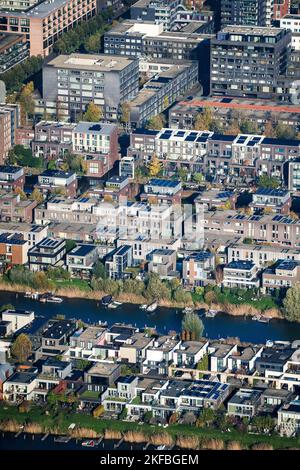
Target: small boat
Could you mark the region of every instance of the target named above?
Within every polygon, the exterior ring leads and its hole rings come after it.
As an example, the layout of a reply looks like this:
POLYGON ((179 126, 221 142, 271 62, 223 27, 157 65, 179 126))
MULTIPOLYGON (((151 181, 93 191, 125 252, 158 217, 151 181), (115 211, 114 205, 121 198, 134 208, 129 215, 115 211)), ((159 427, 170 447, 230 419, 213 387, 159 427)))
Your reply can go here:
POLYGON ((165 450, 166 448, 166 446, 165 445, 161 445, 159 446, 158 446, 156 450, 165 450))
POLYGON ((102 305, 104 306, 108 306, 112 301, 112 296, 110 295, 106 295, 108 296, 104 296, 101 300, 102 305))
POLYGON ((216 310, 209 309, 205 314, 206 317, 209 318, 213 318, 217 315, 218 311, 216 310))
POLYGON ((49 296, 46 300, 46 302, 56 303, 60 303, 63 302, 63 299, 59 297, 53 296, 49 296))
POLYGON ((147 304, 142 304, 142 306, 141 304, 139 308, 142 310, 146 310, 147 308, 147 304))
POLYGON ((71 437, 69 436, 57 436, 59 437, 55 437, 54 440, 55 443, 68 443, 70 441, 71 437))
POLYGON ((194 311, 195 310, 191 307, 185 307, 183 310, 183 312, 184 314, 193 313, 194 311))
POLYGON ((31 298, 32 297, 32 293, 30 292, 25 292, 24 297, 27 298, 31 298))
POLYGON ((256 314, 252 316, 252 320, 255 321, 260 321, 260 318, 261 316, 257 314, 256 314))
POLYGON ((148 305, 146 309, 148 313, 149 312, 153 312, 157 309, 158 305, 158 304, 155 300, 154 302, 148 305))
POLYGON ((270 322, 270 318, 265 316, 261 315, 259 319, 257 320, 260 322, 264 323, 268 323, 270 322))
POLYGON ((121 304, 122 306, 122 303, 117 301, 113 301, 107 305, 107 307, 113 309, 118 308, 121 304))
POLYGON ((24 297, 29 298, 34 300, 38 300, 40 296, 40 293, 38 292, 25 292, 24 297))
POLYGON ((95 445, 95 444, 94 440, 86 440, 88 441, 83 441, 82 444, 82 446, 87 447, 94 447, 95 445))

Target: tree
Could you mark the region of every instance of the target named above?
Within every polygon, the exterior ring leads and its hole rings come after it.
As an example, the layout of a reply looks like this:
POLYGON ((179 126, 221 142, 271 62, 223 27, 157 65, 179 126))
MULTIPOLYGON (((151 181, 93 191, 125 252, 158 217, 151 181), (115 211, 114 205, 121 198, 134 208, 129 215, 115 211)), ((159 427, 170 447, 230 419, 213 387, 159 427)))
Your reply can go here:
POLYGON ((6 310, 13 310, 16 308, 11 304, 5 304, 3 305, 2 305, 0 309, 0 313, 5 311, 6 310))
POLYGON ((280 183, 279 184, 279 180, 275 177, 270 176, 266 175, 261 175, 259 178, 258 182, 258 186, 260 187, 274 189, 278 188, 280 183))
POLYGON ((89 122, 96 122, 100 121, 103 117, 103 109, 95 104, 96 103, 90 102, 88 106, 86 111, 83 116, 83 120, 89 122))
POLYGON ((197 420, 196 425, 197 427, 201 427, 209 425, 216 419, 216 411, 210 408, 204 408, 201 412, 199 417, 197 420))
POLYGON ((291 126, 279 123, 276 126, 275 130, 276 136, 279 139, 294 139, 296 135, 295 129, 291 126))
POLYGON ((130 115, 131 107, 129 102, 123 102, 120 107, 121 112, 121 116, 120 119, 123 124, 125 124, 125 125, 127 129, 130 123, 130 115))
POLYGON ((298 321, 300 318, 300 285, 296 285, 293 287, 288 289, 286 295, 285 299, 283 301, 283 308, 284 306, 283 314, 285 318, 289 321, 298 321))
POLYGON ((25 362, 31 354, 32 350, 32 344, 27 334, 21 333, 16 339, 13 344, 11 350, 12 355, 19 361, 17 362, 25 362))
POLYGON ((98 53, 100 49, 101 45, 101 36, 102 36, 101 32, 96 32, 96 33, 88 37, 84 42, 84 47, 87 53, 98 53))
POLYGON ((199 184, 204 181, 204 177, 202 173, 194 173, 193 176, 193 181, 198 184, 199 184))
POLYGON ((249 134, 258 134, 259 130, 258 129, 257 123, 255 122, 244 120, 240 123, 240 130, 242 133, 249 134))
POLYGON ((208 354, 205 354, 200 360, 197 365, 197 370, 201 370, 206 371, 209 369, 209 358, 208 354))
POLYGON ((167 285, 162 281, 156 273, 150 273, 150 274, 147 281, 147 285, 145 293, 148 299, 170 299, 171 297, 171 292, 167 285))
POLYGON ((194 129, 197 130, 209 130, 213 120, 213 112, 211 108, 206 108, 200 113, 198 113, 195 119, 194 129))
POLYGON ((275 123, 271 120, 269 120, 265 123, 264 130, 263 134, 267 137, 271 138, 275 138, 276 136, 276 132, 275 127, 276 127, 275 123))
POLYGON ((153 154, 150 161, 148 165, 148 170, 151 177, 155 177, 156 176, 160 173, 162 169, 162 165, 158 158, 156 154, 153 154))
POLYGON ((165 117, 163 115, 159 114, 150 118, 147 123, 146 126, 147 129, 157 130, 161 130, 165 125, 166 121, 165 117))
POLYGON ((34 89, 34 85, 32 81, 23 86, 23 87, 20 93, 18 100, 21 106, 23 117, 24 122, 25 120, 25 124, 27 124, 28 118, 29 115, 33 115, 34 114, 35 104, 33 96, 34 89))
POLYGON ((204 328, 203 324, 199 316, 194 313, 186 313, 183 319, 182 324, 182 330, 188 332, 192 340, 198 341, 201 338, 204 328))
POLYGON ((20 199, 24 201, 25 200, 27 200, 27 197, 24 191, 19 187, 17 187, 14 192, 15 192, 15 194, 20 196, 20 199))
POLYGON ((240 129, 238 120, 236 119, 234 119, 231 123, 230 125, 224 132, 225 135, 236 135, 240 133, 240 129))
POLYGON ((35 188, 32 193, 31 196, 31 198, 37 202, 39 204, 41 204, 44 200, 43 194, 41 192, 38 188, 35 188))
POLYGON ((52 170, 56 170, 56 164, 55 160, 51 160, 48 162, 47 169, 52 170))
POLYGON ((98 278, 105 279, 106 277, 106 272, 104 264, 100 261, 97 261, 94 266, 92 272, 93 276, 95 276, 95 278, 100 279, 98 278))

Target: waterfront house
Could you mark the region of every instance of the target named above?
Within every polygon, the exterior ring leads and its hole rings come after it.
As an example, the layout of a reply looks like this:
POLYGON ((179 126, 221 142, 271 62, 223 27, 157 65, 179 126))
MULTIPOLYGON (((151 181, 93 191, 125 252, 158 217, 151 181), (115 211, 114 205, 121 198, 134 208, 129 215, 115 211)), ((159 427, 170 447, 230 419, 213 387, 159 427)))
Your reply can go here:
POLYGON ((176 260, 177 256, 175 250, 165 249, 155 249, 150 253, 148 257, 149 261, 148 266, 148 272, 153 272, 157 274, 162 278, 167 278, 178 277, 179 274, 176 270, 176 260))
POLYGON ((215 256, 211 253, 207 251, 199 251, 188 255, 183 259, 182 266, 182 276, 184 284, 192 286, 202 286, 207 284, 212 277, 212 272, 215 268, 215 256))
POLYGON ((37 271, 44 270, 50 267, 58 266, 63 266, 63 259, 66 253, 66 241, 62 239, 56 239, 47 237, 33 247, 28 251, 28 260, 29 266, 31 271, 37 271))
POLYGON ((70 344, 68 351, 64 354, 71 359, 79 358, 77 359, 89 359, 93 354, 93 348, 98 345, 103 345, 105 341, 105 334, 106 328, 99 326, 89 326, 78 329, 70 338, 69 344, 70 344))
POLYGON ((29 400, 33 399, 34 395, 34 391, 37 385, 37 376, 38 372, 36 368, 31 369, 33 370, 23 371, 17 371, 12 374, 3 384, 3 399, 11 402, 15 402, 19 400, 29 400))
POLYGON ((116 382, 114 387, 108 387, 101 396, 101 400, 105 410, 116 413, 120 413, 125 408, 126 404, 136 397, 136 388, 139 380, 137 376, 126 376, 122 377, 119 377, 116 382))
POLYGON ((300 400, 298 395, 295 399, 290 402, 283 405, 278 411, 278 418, 277 423, 280 434, 282 436, 292 437, 298 434, 300 430, 300 400))
POLYGON ((146 333, 142 332, 136 332, 125 341, 120 347, 119 352, 119 356, 120 360, 133 364, 138 364, 144 360, 146 356, 146 352, 148 348, 153 346, 155 339, 151 336, 146 333))
POLYGON ((271 294, 276 289, 283 289, 285 290, 298 284, 300 280, 300 261, 291 260, 287 259, 281 260, 280 259, 262 273, 262 286, 263 292, 271 294))
POLYGON ((231 345, 216 341, 214 341, 209 344, 208 349, 210 365, 210 370, 213 372, 220 372, 224 371, 228 369, 228 361, 230 356, 237 351, 237 345, 231 345))
POLYGON ((257 410, 260 403, 260 398, 262 394, 262 391, 254 388, 252 389, 241 388, 231 397, 227 404, 227 415, 242 418, 252 418, 255 414, 257 410))
POLYGON ((198 363, 203 357, 203 356, 207 354, 209 342, 207 341, 185 341, 180 344, 179 348, 175 350, 173 355, 174 363, 179 368, 183 367, 192 368, 196 367, 198 363))
POLYGON ((93 267, 95 263, 98 259, 98 251, 96 245, 88 244, 79 244, 66 254, 66 264, 68 269, 72 276, 77 276, 90 278, 93 267))
POLYGON ((258 276, 258 270, 254 263, 250 261, 232 261, 226 265, 223 270, 223 279, 222 283, 224 287, 233 288, 259 288, 260 282, 258 276))
POLYGON ((105 267, 108 277, 115 280, 128 278, 131 277, 131 273, 127 270, 132 266, 132 246, 125 245, 118 248, 108 255, 105 261, 105 267))
POLYGON ((247 374, 252 374, 255 370, 255 363, 256 359, 260 356, 263 350, 263 346, 257 346, 251 345, 246 347, 237 346, 237 349, 228 357, 227 362, 228 370, 232 372, 241 372, 247 374))
POLYGON ((69 339, 72 334, 76 331, 77 325, 75 321, 71 320, 50 320, 41 335, 41 347, 35 351, 35 358, 38 359, 44 357, 50 356, 54 357, 62 354, 69 349, 69 339))
POLYGON ((146 357, 142 365, 142 371, 144 374, 149 372, 153 373, 157 373, 161 375, 166 375, 168 372, 168 368, 173 361, 174 356, 174 352, 178 349, 181 343, 181 340, 174 336, 167 335, 165 336, 160 336, 155 339, 153 346, 149 347, 146 351, 146 357))

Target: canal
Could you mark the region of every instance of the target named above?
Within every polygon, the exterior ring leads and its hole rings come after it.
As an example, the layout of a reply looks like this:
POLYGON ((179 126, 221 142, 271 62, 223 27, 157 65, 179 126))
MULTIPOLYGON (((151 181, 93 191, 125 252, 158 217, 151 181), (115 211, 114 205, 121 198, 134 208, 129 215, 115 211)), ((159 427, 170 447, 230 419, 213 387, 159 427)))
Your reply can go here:
MULTIPOLYGON (((155 327, 159 333, 166 333, 172 330, 180 331, 183 315, 181 309, 159 308, 153 313, 149 314, 139 309, 139 305, 125 304, 116 309, 109 309, 102 307, 100 303, 94 300, 65 298, 61 304, 43 303, 25 298, 22 293, 1 292, 0 293, 0 305, 11 304, 17 309, 34 310, 36 318, 32 325, 26 330, 33 334, 47 319, 54 318, 58 313, 68 318, 75 318, 91 323, 106 322, 110 325, 116 322, 130 323, 139 327, 155 327)), ((241 340, 256 343, 263 343, 267 340, 291 340, 300 339, 300 323, 292 323, 282 320, 272 320, 268 323, 260 323, 249 318, 231 316, 224 314, 219 314, 214 318, 203 318, 204 328, 204 336, 213 339, 232 337, 237 337, 241 340)))

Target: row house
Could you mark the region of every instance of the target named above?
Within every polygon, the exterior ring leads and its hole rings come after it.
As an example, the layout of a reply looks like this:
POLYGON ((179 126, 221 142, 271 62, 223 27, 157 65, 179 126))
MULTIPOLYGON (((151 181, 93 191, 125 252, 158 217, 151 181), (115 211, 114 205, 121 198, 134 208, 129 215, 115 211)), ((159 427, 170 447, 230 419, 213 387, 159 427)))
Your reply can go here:
POLYGON ((48 229, 47 226, 40 225, 36 224, 31 224, 23 222, 22 223, 8 222, 0 222, 0 235, 4 233, 5 234, 17 234, 21 235, 24 240, 28 243, 29 248, 34 246, 41 241, 47 236, 48 229))
POLYGON ((27 263, 28 257, 29 244, 24 238, 22 234, 18 233, 12 233, 4 232, 0 234, 0 259, 2 263, 6 263, 10 266, 18 265, 22 265, 27 263))
POLYGON ((146 131, 142 129, 138 129, 131 134, 130 146, 128 152, 128 156, 137 156, 147 162, 155 153, 163 164, 165 172, 173 172, 183 167, 191 174, 198 172, 202 173, 214 181, 228 181, 228 177, 233 183, 241 178, 252 179, 264 175, 274 176, 284 181, 285 163, 299 158, 299 141, 270 138, 260 135, 239 134, 235 135, 221 135, 208 131, 201 131, 169 129, 163 129, 159 131, 146 131))
POLYGON ((278 246, 272 246, 260 244, 261 245, 249 244, 237 244, 233 243, 227 247, 227 262, 229 263, 232 261, 251 261, 258 267, 262 268, 274 263, 278 260, 289 260, 300 261, 300 249, 294 248, 285 248, 278 246))
POLYGON ((262 188, 258 188, 256 192, 252 194, 252 201, 249 206, 255 214, 262 214, 267 211, 284 215, 288 215, 289 214, 292 202, 289 191, 276 189, 262 188))
POLYGON ((35 125, 34 132, 34 138, 31 143, 32 154, 36 157, 42 158, 45 160, 50 160, 63 157, 64 154, 72 151, 73 139, 73 132, 76 124, 60 122, 44 121, 40 121, 35 125))
POLYGON ((299 246, 300 230, 300 222, 290 217, 279 214, 259 215, 252 215, 248 216, 227 210, 229 211, 209 212, 204 213, 204 235, 211 233, 225 234, 233 237, 248 238, 258 243, 262 243, 266 242, 276 245, 280 245, 289 248, 293 247, 294 249, 299 246))
POLYGON ((300 261, 289 260, 285 259, 286 260, 279 260, 272 266, 266 269, 262 274, 262 289, 264 292, 271 293, 276 289, 287 289, 294 286, 299 283, 300 279, 300 261))

